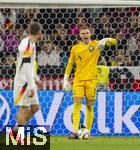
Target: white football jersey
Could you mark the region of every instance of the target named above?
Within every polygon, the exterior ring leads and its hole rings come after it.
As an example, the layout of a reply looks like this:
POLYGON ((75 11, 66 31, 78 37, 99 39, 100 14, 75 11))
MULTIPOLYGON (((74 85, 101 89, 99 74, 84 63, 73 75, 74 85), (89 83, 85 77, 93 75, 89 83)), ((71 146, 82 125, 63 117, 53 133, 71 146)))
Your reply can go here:
POLYGON ((18 53, 17 61, 16 74, 14 80, 14 85, 22 86, 26 84, 27 83, 29 89, 33 89, 35 86, 35 77, 34 66, 34 62, 36 58, 36 50, 35 43, 31 43, 33 42, 28 38, 30 37, 27 37, 23 39, 20 43, 18 47, 19 55, 18 53))

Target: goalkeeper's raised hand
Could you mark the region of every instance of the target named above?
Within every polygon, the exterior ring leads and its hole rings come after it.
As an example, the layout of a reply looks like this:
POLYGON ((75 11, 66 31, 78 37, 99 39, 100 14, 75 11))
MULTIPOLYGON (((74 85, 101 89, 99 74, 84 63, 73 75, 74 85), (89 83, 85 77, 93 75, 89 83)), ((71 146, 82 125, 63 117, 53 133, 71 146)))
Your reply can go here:
POLYGON ((68 92, 71 91, 71 86, 69 80, 69 76, 65 74, 64 76, 63 89, 68 92))
POLYGON ((114 46, 118 44, 118 40, 114 38, 105 38, 106 40, 106 44, 104 45, 109 46, 114 46))
POLYGON ((118 40, 114 38, 105 38, 101 40, 100 40, 97 46, 100 50, 101 49, 104 48, 105 44, 107 46, 114 46, 118 44, 118 40))

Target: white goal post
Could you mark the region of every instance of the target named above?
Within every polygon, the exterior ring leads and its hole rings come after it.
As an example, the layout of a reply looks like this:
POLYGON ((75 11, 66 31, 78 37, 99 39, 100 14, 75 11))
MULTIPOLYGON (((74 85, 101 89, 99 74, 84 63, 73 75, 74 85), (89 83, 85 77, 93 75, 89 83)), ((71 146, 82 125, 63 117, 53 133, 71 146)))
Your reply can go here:
POLYGON ((80 0, 52 0, 54 1, 50 0, 27 0, 29 1, 21 0, 0 0, 0 7, 7 6, 13 7, 18 6, 16 7, 21 7, 21 3, 23 8, 23 5, 25 8, 28 4, 28 8, 29 6, 33 7, 31 6, 49 7, 58 7, 56 6, 61 7, 65 7, 63 6, 72 7, 80 7, 84 6, 83 7, 104 6, 140 6, 140 1, 138 0, 99 0, 101 1, 97 0, 90 0, 86 1, 80 0))

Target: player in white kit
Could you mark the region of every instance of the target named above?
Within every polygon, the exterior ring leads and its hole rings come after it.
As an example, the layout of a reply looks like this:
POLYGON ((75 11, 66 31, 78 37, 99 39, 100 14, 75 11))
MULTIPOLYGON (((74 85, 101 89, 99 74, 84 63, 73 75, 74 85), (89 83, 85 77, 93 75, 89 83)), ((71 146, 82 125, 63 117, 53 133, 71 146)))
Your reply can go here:
POLYGON ((34 22, 29 25, 29 33, 28 37, 27 37, 21 41, 18 48, 19 54, 17 60, 16 74, 14 80, 14 99, 15 105, 19 105, 20 107, 19 111, 16 117, 18 126, 19 125, 25 125, 26 123, 39 109, 40 108, 39 103, 37 92, 36 84, 38 84, 39 86, 40 82, 39 79, 35 73, 34 68, 34 62, 36 58, 36 51, 35 42, 40 38, 41 32, 41 27, 39 23, 34 22))

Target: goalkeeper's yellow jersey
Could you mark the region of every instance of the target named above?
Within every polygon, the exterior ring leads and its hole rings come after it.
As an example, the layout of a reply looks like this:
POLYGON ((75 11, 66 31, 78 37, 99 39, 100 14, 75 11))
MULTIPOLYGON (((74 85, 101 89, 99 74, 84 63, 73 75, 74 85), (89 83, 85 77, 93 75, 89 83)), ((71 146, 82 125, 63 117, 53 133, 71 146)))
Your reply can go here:
POLYGON ((72 47, 70 56, 69 61, 69 63, 76 64, 75 76, 74 79, 77 80, 86 80, 97 79, 97 64, 100 53, 99 49, 96 48, 96 47, 98 43, 97 39, 92 41, 88 43, 90 44, 87 44, 87 45, 82 42, 81 42, 77 44, 72 47))

